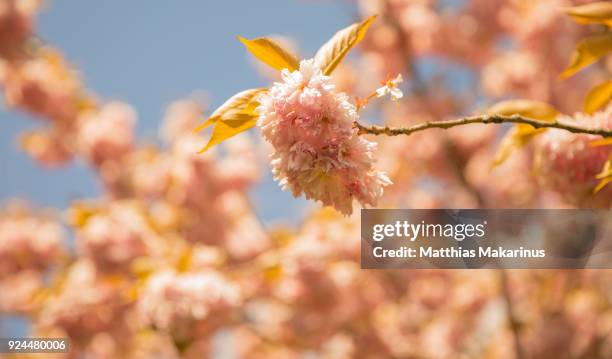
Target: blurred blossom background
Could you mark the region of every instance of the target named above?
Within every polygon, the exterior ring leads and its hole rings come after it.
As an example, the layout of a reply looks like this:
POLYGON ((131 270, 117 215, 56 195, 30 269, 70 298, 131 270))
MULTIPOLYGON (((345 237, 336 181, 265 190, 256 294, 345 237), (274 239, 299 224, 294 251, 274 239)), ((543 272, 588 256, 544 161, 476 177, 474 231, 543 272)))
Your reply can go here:
MULTIPOLYGON (((237 35, 252 37, 277 34, 293 38, 305 55, 311 54, 341 26, 352 21, 357 14, 353 3, 317 1, 262 2, 257 4, 246 1, 203 2, 190 0, 180 6, 170 3, 162 3, 152 6, 147 2, 106 2, 91 4, 68 0, 64 1, 45 1, 36 16, 36 35, 46 42, 57 47, 83 76, 87 85, 103 98, 129 103, 139 114, 134 130, 139 138, 154 143, 159 141, 158 134, 161 120, 168 104, 179 99, 194 97, 204 105, 208 114, 228 97, 244 88, 265 86, 270 81, 253 70, 253 60, 236 39, 237 35), (316 17, 317 27, 310 26, 316 17)), ((17 196, 31 199, 42 205, 66 207, 74 198, 99 194, 102 189, 94 174, 85 164, 77 162, 57 170, 48 170, 26 160, 27 156, 14 145, 17 135, 25 129, 40 127, 25 114, 15 111, 9 112, 6 108, 1 111, 1 160, 12 169, 3 174, 0 195, 5 199, 17 196), (41 186, 38 180, 43 174, 47 185, 41 186)), ((297 219, 302 215, 305 202, 279 190, 264 170, 266 177, 257 187, 255 196, 260 199, 256 208, 265 221, 297 219)))
MULTIPOLYGON (((559 79, 576 45, 584 36, 608 34, 606 24, 576 24, 562 9, 590 2, 568 0, 501 0, 205 1, 157 2, 0 0, 0 83, 4 105, 0 113, 0 201, 0 337, 70 337, 72 352, 52 357, 93 358, 612 358, 612 273, 608 270, 402 270, 368 271, 360 269, 359 210, 347 216, 282 190, 270 175, 270 147, 255 129, 235 137, 203 154, 197 154, 211 132, 197 134, 192 130, 228 98, 243 89, 268 86, 280 76, 255 61, 234 37, 270 36, 307 59, 338 30, 375 13, 380 15, 361 44, 332 74, 337 89, 357 98, 365 96, 398 73, 405 77, 403 100, 371 102, 361 115, 362 122, 400 126, 485 113, 500 100, 525 99, 552 118, 612 129, 612 106, 583 110, 584 99, 589 90, 611 76, 612 60, 609 56, 568 79, 559 79)), ((610 146, 592 147, 595 137, 551 130, 533 135, 525 143, 507 142, 513 127, 477 124, 395 137, 367 136, 378 143, 376 166, 392 180, 378 206, 382 208, 611 208, 612 192, 609 186, 593 195, 597 175, 610 157, 610 146)))

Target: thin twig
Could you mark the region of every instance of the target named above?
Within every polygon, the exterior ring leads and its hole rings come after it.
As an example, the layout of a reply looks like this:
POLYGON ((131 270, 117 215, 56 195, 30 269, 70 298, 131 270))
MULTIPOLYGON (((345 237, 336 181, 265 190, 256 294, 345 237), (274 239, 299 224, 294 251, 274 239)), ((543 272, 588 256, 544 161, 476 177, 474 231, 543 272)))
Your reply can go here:
POLYGON ((506 116, 500 115, 483 115, 450 120, 431 122, 426 122, 415 125, 409 127, 395 128, 372 125, 368 126, 355 122, 354 127, 358 129, 360 134, 385 135, 389 136, 406 135, 425 130, 435 128, 446 129, 463 125, 480 123, 481 124, 492 124, 513 123, 530 125, 536 129, 543 128, 555 128, 565 130, 574 133, 590 134, 605 137, 612 137, 612 130, 597 128, 592 128, 582 127, 571 124, 560 122, 556 120, 552 121, 545 121, 537 120, 517 115, 506 116))

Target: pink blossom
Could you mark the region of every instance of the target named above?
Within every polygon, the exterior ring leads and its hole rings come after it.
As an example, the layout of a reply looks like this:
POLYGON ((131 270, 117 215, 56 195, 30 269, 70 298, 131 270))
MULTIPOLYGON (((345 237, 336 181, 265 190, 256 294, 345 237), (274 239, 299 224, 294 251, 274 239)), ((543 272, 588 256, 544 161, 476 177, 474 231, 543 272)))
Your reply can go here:
POLYGON ((435 43, 435 38, 441 27, 441 22, 440 15, 436 13, 431 4, 423 2, 412 1, 402 5, 398 18, 399 24, 408 36, 416 53, 421 54, 430 52, 435 43))
POLYGON ((524 94, 529 98, 546 100, 548 92, 548 84, 544 81, 533 81, 544 72, 540 58, 535 54, 528 52, 510 52, 499 56, 485 66, 482 71, 481 83, 484 90, 490 95, 494 97, 499 97, 509 93, 518 94, 524 94))
POLYGON ((223 251, 219 247, 196 244, 192 248, 190 259, 190 264, 189 268, 196 271, 207 270, 217 267, 223 263, 225 259, 223 251))
POLYGON ((131 170, 129 178, 130 185, 133 189, 136 195, 141 198, 157 198, 162 197, 170 182, 170 170, 172 158, 167 152, 160 152, 152 148, 147 148, 136 150, 131 152, 127 161, 127 165, 131 170))
POLYGON ((77 243, 78 247, 86 257, 91 258, 100 271, 112 271, 129 270, 129 266, 134 259, 144 256, 150 256, 154 254, 155 245, 159 243, 159 239, 150 225, 142 209, 133 202, 112 202, 109 206, 92 215, 77 232, 77 243))
POLYGON ((562 11, 563 7, 568 5, 566 0, 542 0, 534 2, 523 2, 514 0, 512 1, 507 1, 500 10, 497 16, 499 23, 510 32, 515 35, 518 40, 532 46, 538 43, 536 41, 545 41, 552 36, 557 36, 565 23, 564 15, 562 11), (520 20, 521 26, 516 26, 520 20))
POLYGON ((218 192, 218 182, 215 177, 216 173, 216 163, 217 155, 215 151, 208 151, 202 155, 198 154, 202 140, 198 135, 191 134, 182 137, 181 141, 177 142, 171 149, 170 160, 169 177, 172 185, 168 192, 168 197, 174 202, 195 207, 204 206, 208 205, 218 192))
POLYGON ((0 302, 0 313, 28 313, 32 311, 36 308, 36 294, 40 292, 43 287, 43 276, 37 270, 24 270, 10 276, 0 279, 0 298, 3 298, 0 302))
POLYGON ((406 68, 406 64, 404 60, 404 54, 398 46, 401 41, 402 32, 392 26, 385 24, 380 24, 371 29, 368 36, 364 40, 363 50, 367 51, 364 55, 364 60, 361 65, 362 69, 357 69, 361 75, 357 84, 368 90, 377 85, 379 79, 389 74, 403 72, 406 68))
POLYGON ((269 238, 258 220, 252 212, 251 205, 246 197, 241 193, 237 191, 229 191, 218 197, 219 210, 223 215, 227 224, 226 234, 223 245, 232 259, 240 260, 251 259, 260 254, 269 246, 269 238))
POLYGON ((23 44, 32 31, 34 14, 39 10, 41 0, 2 0, 0 3, 0 56, 11 59, 16 59, 24 56, 23 44))
POLYGON ((167 143, 171 144, 175 142, 180 138, 185 135, 191 134, 196 126, 204 111, 202 104, 193 99, 186 99, 173 102, 168 107, 160 131, 161 136, 167 143))
POLYGON ((49 167, 55 167, 63 165, 71 159, 71 154, 67 144, 65 142, 65 137, 56 131, 33 131, 25 134, 21 137, 20 145, 24 151, 38 163, 42 166, 49 167))
POLYGON ((282 82, 275 83, 269 91, 260 98, 261 105, 258 109, 260 113, 258 124, 265 138, 273 145, 272 164, 275 177, 283 188, 291 190, 294 196, 304 195, 309 199, 319 200, 325 205, 332 206, 344 214, 351 214, 353 209, 352 204, 354 198, 363 205, 375 206, 378 200, 382 195, 384 186, 391 183, 383 173, 374 170, 373 152, 377 145, 358 136, 352 124, 359 118, 356 108, 344 93, 337 93, 330 77, 323 75, 320 69, 315 68, 312 60, 306 60, 301 62, 299 71, 290 72, 285 69, 282 74, 282 82))
POLYGON ((133 145, 133 127, 136 121, 136 114, 132 107, 126 104, 119 102, 111 102, 106 104, 98 111, 90 112, 79 118, 79 123, 77 137, 77 146, 80 153, 95 166, 99 166, 107 160, 116 160, 127 153, 133 145))
POLYGON ((399 74, 394 78, 389 80, 381 87, 376 90, 377 97, 382 97, 390 93, 392 100, 397 101, 403 97, 403 93, 398 87, 401 82, 403 82, 403 78, 401 74, 399 74))
MULTIPOLYGON (((550 129, 538 139, 536 150, 539 152, 536 160, 537 170, 541 184, 561 194, 568 203, 576 205, 609 207, 612 202, 612 197, 609 187, 602 192, 593 195, 593 190, 599 181, 595 177, 602 169, 604 163, 610 155, 610 146, 592 146, 592 142, 600 138, 596 136, 581 134, 573 134, 564 130, 550 129)), ((560 122, 574 123, 578 125, 596 128, 612 128, 612 105, 606 109, 591 115, 579 113, 571 117, 563 116, 559 117, 560 122)))
POLYGON ((48 48, 38 49, 37 57, 15 64, 10 63, 5 66, 3 78, 4 93, 7 104, 11 107, 15 107, 54 121, 69 122, 76 116, 78 103, 82 98, 80 76, 68 65, 58 51, 48 48))
POLYGON ((215 271, 207 271, 184 273, 178 273, 168 270, 157 271, 148 281, 140 297, 138 304, 138 310, 145 324, 151 325, 162 330, 171 332, 173 336, 181 338, 192 337, 199 334, 192 331, 197 330, 200 334, 209 332, 219 319, 223 318, 223 313, 228 311, 240 304, 241 298, 239 288, 215 271))
POLYGON ((14 212, 0 213, 0 277, 11 275, 26 269, 44 270, 54 263, 58 261, 62 253, 63 231, 60 225, 48 219, 32 216, 23 211, 18 210, 14 212))
POLYGON ((218 161, 217 175, 220 181, 223 185, 223 189, 232 190, 242 190, 253 184, 260 178, 261 166, 260 160, 257 155, 253 141, 245 134, 241 134, 228 140, 223 143, 223 147, 228 154, 218 161))
POLYGON ((119 283, 106 280, 98 274, 93 263, 86 259, 82 259, 73 263, 69 268, 58 291, 47 299, 39 316, 37 324, 44 328, 53 328, 60 329, 73 340, 75 344, 85 344, 97 334, 105 332, 114 334, 116 338, 125 336, 127 326, 125 314, 130 306, 126 296, 122 292, 123 286, 119 283))

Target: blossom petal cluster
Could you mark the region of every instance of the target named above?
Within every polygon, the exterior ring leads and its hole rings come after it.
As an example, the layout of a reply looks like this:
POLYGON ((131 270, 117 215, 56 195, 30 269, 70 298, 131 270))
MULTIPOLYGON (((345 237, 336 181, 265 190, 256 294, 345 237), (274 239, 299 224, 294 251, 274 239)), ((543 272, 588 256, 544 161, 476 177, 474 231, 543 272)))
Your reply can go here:
MULTIPOLYGON (((609 157, 610 151, 609 146, 594 146, 593 142, 601 138, 597 136, 582 134, 573 134, 564 130, 552 129, 545 132, 540 138, 536 146, 538 151, 537 162, 538 177, 541 183, 560 194, 568 204, 601 207, 609 207, 612 202, 612 197, 608 189, 593 195, 593 190, 598 182, 596 177, 609 157)), ((563 116, 557 120, 561 122, 597 128, 612 129, 612 105, 604 110, 591 115, 579 113, 571 117, 563 116)))
POLYGON ((130 306, 128 299, 121 290, 125 285, 118 281, 105 280, 98 272, 94 263, 86 259, 81 259, 73 263, 62 277, 62 286, 48 296, 38 318, 38 324, 42 330, 54 329, 60 331, 61 335, 70 337, 74 346, 84 345, 93 339, 98 333, 102 332, 117 338, 127 339, 127 320, 126 313, 130 306))
POLYGON ((359 119, 357 110, 346 94, 337 92, 331 78, 322 74, 321 70, 316 68, 312 60, 305 60, 300 63, 299 71, 290 72, 285 69, 282 73, 282 81, 274 84, 269 91, 260 97, 259 118, 258 123, 263 135, 273 146, 272 163, 274 175, 284 189, 290 189, 295 197, 304 194, 306 198, 320 201, 325 205, 334 207, 347 216, 353 212, 353 199, 365 206, 374 206, 383 193, 383 187, 391 183, 385 175, 374 168, 373 152, 376 148, 376 144, 358 136, 352 124, 359 119))
POLYGON ((42 271, 58 261, 63 252, 64 231, 59 224, 49 219, 32 215, 24 211, 21 213, 16 210, 0 211, 0 279, 15 274, 23 269, 37 269, 42 271))
POLYGON ((403 83, 403 78, 401 74, 398 74, 396 77, 385 82, 384 85, 376 90, 377 97, 383 97, 388 94, 390 94, 392 100, 396 101, 403 98, 403 92, 397 87, 402 81, 403 83))
POLYGON ((159 245, 159 240, 147 223, 147 219, 142 210, 135 203, 118 201, 110 204, 105 212, 101 210, 91 215, 77 232, 78 238, 78 247, 85 257, 89 258, 95 263, 99 270, 106 272, 122 270, 126 270, 135 258, 153 254, 155 245, 159 245))
POLYGON ((181 332, 181 336, 186 336, 194 333, 189 333, 194 327, 190 325, 186 328, 183 324, 192 322, 205 324, 203 330, 211 329, 210 316, 220 317, 223 311, 228 311, 240 303, 240 293, 239 288, 215 271, 209 271, 182 273, 176 273, 172 271, 160 271, 149 280, 139 302, 139 312, 145 322, 155 327, 176 332, 181 332))

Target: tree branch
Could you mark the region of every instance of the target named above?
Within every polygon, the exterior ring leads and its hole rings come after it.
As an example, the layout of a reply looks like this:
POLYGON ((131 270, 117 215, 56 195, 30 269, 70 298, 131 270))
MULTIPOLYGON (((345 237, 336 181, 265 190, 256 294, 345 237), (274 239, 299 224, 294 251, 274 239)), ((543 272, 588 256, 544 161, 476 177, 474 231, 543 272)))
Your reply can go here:
POLYGON ((358 129, 360 134, 385 135, 389 136, 408 135, 412 133, 434 128, 446 129, 463 125, 480 123, 481 124, 492 124, 513 123, 530 125, 537 129, 542 128, 555 128, 565 130, 574 133, 590 134, 605 137, 612 137, 612 130, 597 128, 589 128, 561 122, 556 120, 552 121, 545 121, 537 120, 517 115, 506 116, 502 115, 482 115, 450 120, 431 122, 426 122, 408 127, 394 128, 372 125, 368 126, 355 122, 354 127, 358 129))

